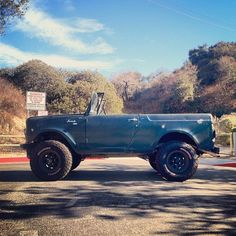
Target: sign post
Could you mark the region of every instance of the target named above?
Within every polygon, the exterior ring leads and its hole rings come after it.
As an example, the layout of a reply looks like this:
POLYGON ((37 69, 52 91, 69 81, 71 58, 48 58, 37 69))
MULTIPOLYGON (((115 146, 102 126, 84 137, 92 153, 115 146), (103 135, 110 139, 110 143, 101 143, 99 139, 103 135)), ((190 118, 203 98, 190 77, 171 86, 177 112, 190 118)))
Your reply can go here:
POLYGON ((27 115, 29 118, 29 112, 30 110, 39 111, 45 111, 46 109, 46 93, 39 92, 27 91, 26 96, 26 103, 27 115))

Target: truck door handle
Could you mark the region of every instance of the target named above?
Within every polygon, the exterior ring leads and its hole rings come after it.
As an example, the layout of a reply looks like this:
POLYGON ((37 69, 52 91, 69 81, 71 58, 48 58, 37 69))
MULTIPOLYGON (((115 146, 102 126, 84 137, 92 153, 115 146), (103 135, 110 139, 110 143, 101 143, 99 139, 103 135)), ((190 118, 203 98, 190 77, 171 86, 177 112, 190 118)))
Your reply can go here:
POLYGON ((129 121, 127 122, 137 122, 139 120, 136 118, 132 118, 127 120, 129 121))

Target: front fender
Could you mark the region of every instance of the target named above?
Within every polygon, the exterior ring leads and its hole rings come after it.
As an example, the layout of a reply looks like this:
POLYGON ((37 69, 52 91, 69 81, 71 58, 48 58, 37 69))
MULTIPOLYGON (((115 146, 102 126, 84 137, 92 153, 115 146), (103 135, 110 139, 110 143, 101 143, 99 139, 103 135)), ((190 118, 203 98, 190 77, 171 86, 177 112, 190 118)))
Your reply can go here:
POLYGON ((76 142, 72 136, 67 132, 63 132, 62 130, 56 129, 43 129, 45 130, 40 130, 40 132, 35 132, 33 135, 31 141, 30 139, 30 143, 34 142, 40 138, 40 136, 51 135, 52 137, 52 139, 56 137, 60 137, 64 139, 73 149, 74 150, 76 150, 76 146, 77 146, 76 142))

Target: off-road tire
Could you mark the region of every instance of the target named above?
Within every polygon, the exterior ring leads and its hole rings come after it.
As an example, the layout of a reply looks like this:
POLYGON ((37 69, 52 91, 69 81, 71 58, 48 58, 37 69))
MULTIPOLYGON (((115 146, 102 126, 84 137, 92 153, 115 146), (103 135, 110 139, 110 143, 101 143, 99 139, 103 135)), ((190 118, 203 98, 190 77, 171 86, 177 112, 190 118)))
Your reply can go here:
POLYGON ((189 144, 188 144, 184 142, 175 141, 171 141, 164 144, 157 150, 155 162, 156 162, 156 167, 158 171, 162 177, 163 178, 170 181, 176 181, 181 182, 191 178, 195 173, 197 169, 198 165, 198 156, 195 149, 189 144))
POLYGON ((78 156, 74 157, 73 156, 73 160, 72 164, 71 171, 75 169, 79 166, 81 162, 81 158, 78 156))
POLYGON ((155 155, 154 157, 150 157, 149 159, 149 163, 150 165, 155 171, 159 173, 158 171, 159 171, 156 165, 155 159, 155 155))
POLYGON ((52 140, 46 140, 48 141, 43 141, 35 145, 35 146, 31 152, 30 163, 31 169, 35 176, 42 180, 50 181, 57 180, 64 178, 69 172, 71 170, 72 164, 72 155, 68 148, 62 143, 58 141, 52 140))

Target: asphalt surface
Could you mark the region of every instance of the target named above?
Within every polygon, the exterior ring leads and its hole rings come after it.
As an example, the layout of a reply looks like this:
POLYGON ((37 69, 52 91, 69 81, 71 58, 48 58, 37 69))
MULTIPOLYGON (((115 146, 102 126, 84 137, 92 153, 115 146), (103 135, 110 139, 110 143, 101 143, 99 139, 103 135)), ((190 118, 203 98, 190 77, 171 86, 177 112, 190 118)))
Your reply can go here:
POLYGON ((33 176, 27 163, 23 164, 0 164, 0 235, 78 235, 82 236, 97 235, 159 235, 163 234, 172 235, 236 235, 236 168, 218 167, 201 164, 194 178, 183 183, 169 182, 162 180, 149 165, 146 161, 136 158, 118 158, 114 159, 89 160, 85 161, 74 171, 69 174, 65 180, 54 182, 40 182, 33 176))

